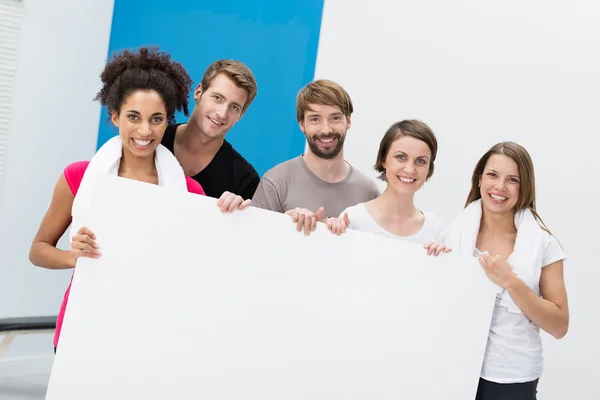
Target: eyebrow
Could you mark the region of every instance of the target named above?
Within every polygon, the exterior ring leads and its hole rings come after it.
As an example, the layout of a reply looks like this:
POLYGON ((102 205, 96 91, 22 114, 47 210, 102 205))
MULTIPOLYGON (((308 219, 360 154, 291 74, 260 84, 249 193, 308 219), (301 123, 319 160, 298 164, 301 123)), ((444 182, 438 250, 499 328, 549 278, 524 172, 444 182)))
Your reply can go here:
MULTIPOLYGON (((491 171, 497 174, 498 174, 500 173, 492 168, 487 168, 491 171)), ((519 175, 509 175, 509 177, 515 177, 519 178, 519 175)))
MULTIPOLYGON (((212 93, 221 97, 225 100, 227 100, 227 98, 225 96, 218 92, 215 91, 212 93)), ((241 105, 235 102, 232 102, 232 104, 240 108, 241 110, 242 106, 241 105)))
MULTIPOLYGON (((139 115, 141 115, 138 111, 134 110, 127 110, 127 112, 129 112, 139 115)), ((163 115, 165 114, 161 112, 157 112, 151 115, 154 115, 152 116, 157 115, 163 115)))
MULTIPOLYGON (((400 154, 407 155, 405 152, 399 150, 394 153, 396 155, 400 154)), ((423 158, 428 159, 429 157, 425 155, 420 155, 422 156, 418 156, 415 158, 423 158)))
MULTIPOLYGON (((307 111, 306 116, 310 117, 317 116, 321 116, 321 113, 313 111, 312 112, 308 112, 307 111)), ((330 117, 337 116, 342 116, 344 115, 340 112, 337 112, 332 114, 331 113, 330 117)))

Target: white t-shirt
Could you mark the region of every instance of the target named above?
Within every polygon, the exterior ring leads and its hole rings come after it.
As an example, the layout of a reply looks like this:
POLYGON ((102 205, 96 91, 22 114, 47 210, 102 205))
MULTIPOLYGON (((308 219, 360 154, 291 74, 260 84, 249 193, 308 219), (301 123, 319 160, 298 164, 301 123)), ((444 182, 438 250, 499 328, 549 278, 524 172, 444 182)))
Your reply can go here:
POLYGON ((423 212, 424 216, 424 222, 420 230, 416 233, 410 236, 402 236, 396 235, 384 229, 373 219, 364 202, 345 209, 340 215, 340 219, 347 211, 350 224, 348 228, 368 233, 404 240, 418 244, 424 244, 434 239, 439 233, 445 229, 444 224, 434 215, 427 212, 423 212))
MULTIPOLYGON (((541 376, 543 368, 542 345, 539 329, 524 313, 520 314, 509 312, 507 308, 500 305, 500 294, 496 298, 481 374, 481 378, 498 383, 520 383, 534 381, 541 376)), ((548 234, 544 235, 545 245, 542 267, 547 266, 557 261, 566 259, 566 254, 554 237, 548 234)), ((475 256, 483 253, 476 249, 475 256)))

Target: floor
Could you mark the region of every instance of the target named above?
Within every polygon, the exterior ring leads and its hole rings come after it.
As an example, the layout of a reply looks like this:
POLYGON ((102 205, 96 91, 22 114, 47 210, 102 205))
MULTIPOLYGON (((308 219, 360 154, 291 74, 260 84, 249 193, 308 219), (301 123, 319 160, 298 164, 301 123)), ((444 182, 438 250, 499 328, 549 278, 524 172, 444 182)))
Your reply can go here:
POLYGON ((13 361, 0 362, 0 400, 44 400, 47 386, 49 380, 52 363, 52 357, 45 357, 43 358, 28 359, 13 361))

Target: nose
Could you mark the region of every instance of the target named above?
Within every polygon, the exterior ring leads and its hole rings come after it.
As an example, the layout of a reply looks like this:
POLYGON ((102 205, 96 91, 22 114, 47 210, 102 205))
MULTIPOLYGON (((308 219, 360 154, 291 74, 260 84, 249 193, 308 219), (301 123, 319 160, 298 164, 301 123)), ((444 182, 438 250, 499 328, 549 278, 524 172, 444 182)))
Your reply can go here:
POLYGON ((506 186, 504 181, 500 181, 500 182, 495 183, 494 188, 498 191, 502 191, 506 190, 506 186))
POLYGON ((411 174, 415 173, 416 169, 414 165, 411 163, 409 162, 405 164, 404 169, 407 174, 411 174))
POLYGON ((221 118, 225 119, 227 117, 228 109, 229 111, 229 106, 226 104, 219 104, 221 105, 217 105, 216 112, 218 117, 221 118))
POLYGON ((152 132, 152 130, 149 122, 144 122, 140 125, 139 130, 139 134, 142 136, 150 136, 152 132))
POLYGON ((333 133, 333 129, 332 128, 328 123, 327 121, 323 121, 321 128, 321 133, 324 134, 328 134, 333 133))

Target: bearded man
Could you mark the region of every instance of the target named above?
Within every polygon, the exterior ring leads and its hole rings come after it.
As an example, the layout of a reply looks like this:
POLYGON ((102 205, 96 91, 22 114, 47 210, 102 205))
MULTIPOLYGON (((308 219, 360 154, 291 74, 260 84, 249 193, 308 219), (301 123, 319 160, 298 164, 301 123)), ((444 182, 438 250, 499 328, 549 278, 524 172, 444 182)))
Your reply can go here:
POLYGON ((349 94, 338 84, 329 80, 317 80, 302 88, 297 97, 297 118, 301 131, 305 134, 308 145, 307 153, 277 165, 265 173, 252 199, 253 206, 290 215, 300 231, 304 229, 305 235, 315 230, 316 222, 329 217, 338 217, 342 211, 348 207, 371 200, 379 196, 380 192, 374 181, 356 169, 343 158, 343 147, 346 135, 351 125, 353 106, 349 94))

